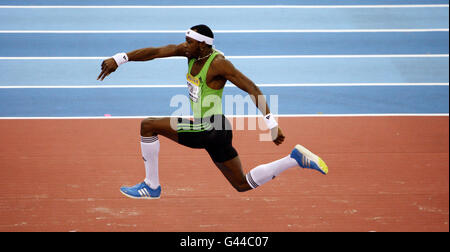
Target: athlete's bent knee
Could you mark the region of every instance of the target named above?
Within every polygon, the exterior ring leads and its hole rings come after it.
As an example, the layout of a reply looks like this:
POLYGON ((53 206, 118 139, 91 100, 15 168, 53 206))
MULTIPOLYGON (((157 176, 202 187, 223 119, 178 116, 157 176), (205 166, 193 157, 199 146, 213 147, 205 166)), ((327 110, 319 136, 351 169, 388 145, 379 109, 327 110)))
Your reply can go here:
POLYGON ((236 190, 238 192, 245 192, 252 189, 246 182, 245 184, 233 185, 233 186, 236 190))
POLYGON ((156 119, 154 118, 147 118, 141 121, 141 126, 140 130, 141 136, 151 136, 155 135, 155 124, 154 126, 156 119))

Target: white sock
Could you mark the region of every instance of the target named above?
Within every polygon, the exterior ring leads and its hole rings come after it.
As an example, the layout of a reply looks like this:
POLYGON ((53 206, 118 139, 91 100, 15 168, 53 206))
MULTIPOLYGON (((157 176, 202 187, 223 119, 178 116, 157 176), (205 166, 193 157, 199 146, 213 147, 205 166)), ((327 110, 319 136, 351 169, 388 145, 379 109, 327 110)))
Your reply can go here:
POLYGON ((160 185, 159 181, 158 166, 158 156, 160 147, 160 143, 158 137, 159 136, 145 137, 141 137, 141 148, 142 156, 144 160, 145 164, 146 177, 144 181, 148 185, 153 189, 157 189, 160 185))
POLYGON ((255 188, 271 180, 287 169, 298 166, 297 161, 289 156, 287 156, 271 163, 260 165, 252 169, 246 176, 248 184, 253 188, 255 188))

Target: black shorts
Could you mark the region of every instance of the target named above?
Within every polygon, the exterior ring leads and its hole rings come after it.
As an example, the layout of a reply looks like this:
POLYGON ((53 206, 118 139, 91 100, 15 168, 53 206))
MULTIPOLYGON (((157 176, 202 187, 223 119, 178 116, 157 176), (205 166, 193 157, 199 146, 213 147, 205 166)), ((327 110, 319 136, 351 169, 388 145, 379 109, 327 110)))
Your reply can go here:
POLYGON ((230 122, 226 119, 224 115, 215 115, 206 118, 190 120, 183 118, 178 118, 177 132, 178 134, 178 142, 183 145, 192 148, 204 148, 209 154, 214 162, 221 163, 233 159, 238 155, 236 150, 232 147, 232 130, 230 122))

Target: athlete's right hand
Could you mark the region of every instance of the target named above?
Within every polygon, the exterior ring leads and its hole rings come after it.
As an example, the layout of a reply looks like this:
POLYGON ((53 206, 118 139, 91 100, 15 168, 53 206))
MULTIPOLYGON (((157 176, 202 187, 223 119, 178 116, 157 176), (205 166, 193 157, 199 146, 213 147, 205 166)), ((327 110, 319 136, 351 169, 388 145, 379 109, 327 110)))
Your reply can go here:
POLYGON ((114 59, 112 58, 108 58, 102 62, 101 68, 101 72, 97 79, 98 80, 103 81, 105 77, 106 77, 111 73, 115 71, 118 67, 118 66, 114 59))

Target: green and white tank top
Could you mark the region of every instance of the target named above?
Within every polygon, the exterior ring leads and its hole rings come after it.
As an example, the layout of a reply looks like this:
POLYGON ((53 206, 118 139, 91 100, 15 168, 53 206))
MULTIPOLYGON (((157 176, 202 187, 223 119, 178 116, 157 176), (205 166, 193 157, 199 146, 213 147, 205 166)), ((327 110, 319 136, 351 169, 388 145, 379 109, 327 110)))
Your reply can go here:
POLYGON ((218 115, 223 114, 222 109, 222 100, 223 88, 218 90, 208 87, 206 81, 207 74, 211 64, 212 60, 221 52, 215 50, 208 59, 198 74, 194 76, 191 74, 191 70, 196 60, 197 59, 191 59, 188 64, 187 83, 189 91, 190 101, 193 114, 194 118, 205 118, 214 115, 218 115))

